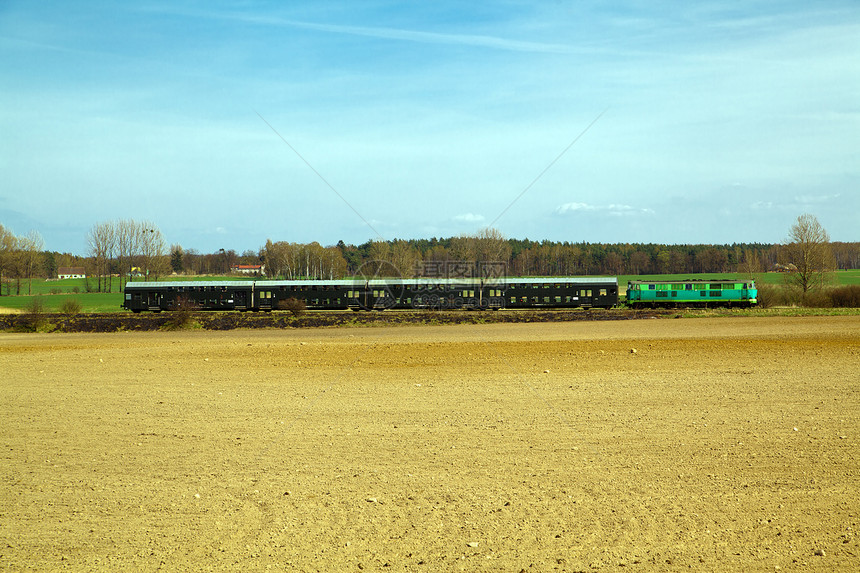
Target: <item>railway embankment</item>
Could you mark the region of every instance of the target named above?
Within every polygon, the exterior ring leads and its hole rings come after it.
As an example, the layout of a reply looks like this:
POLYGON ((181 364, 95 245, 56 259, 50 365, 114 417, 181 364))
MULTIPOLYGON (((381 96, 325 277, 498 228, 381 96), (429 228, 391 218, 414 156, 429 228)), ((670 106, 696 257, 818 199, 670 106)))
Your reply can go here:
POLYGON ((0 330, 24 332, 93 332, 152 331, 178 329, 200 329, 207 330, 363 327, 407 325, 423 325, 557 322, 629 320, 647 318, 661 318, 677 316, 677 310, 585 309, 555 310, 505 310, 493 312, 465 311, 401 311, 365 312, 339 311, 308 311, 296 316, 288 312, 206 312, 178 313, 164 312, 155 314, 109 313, 63 314, 59 313, 15 314, 0 315, 0 330))

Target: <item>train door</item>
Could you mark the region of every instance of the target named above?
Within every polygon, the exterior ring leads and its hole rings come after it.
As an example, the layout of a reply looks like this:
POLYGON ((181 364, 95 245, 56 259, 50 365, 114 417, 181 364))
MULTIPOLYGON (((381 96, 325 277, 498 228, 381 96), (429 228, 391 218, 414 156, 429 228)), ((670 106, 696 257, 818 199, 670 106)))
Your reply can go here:
POLYGON ((234 308, 238 309, 243 310, 247 308, 247 295, 246 291, 242 290, 237 290, 232 293, 234 301, 234 308))
POLYGON ((162 293, 155 291, 149 291, 147 294, 147 305, 150 310, 158 309, 159 310, 161 309, 162 293))

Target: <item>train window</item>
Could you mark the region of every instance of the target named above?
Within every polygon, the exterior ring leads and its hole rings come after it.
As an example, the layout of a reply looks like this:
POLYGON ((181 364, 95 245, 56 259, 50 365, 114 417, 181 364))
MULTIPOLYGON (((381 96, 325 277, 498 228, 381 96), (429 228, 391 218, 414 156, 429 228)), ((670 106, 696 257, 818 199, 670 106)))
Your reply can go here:
POLYGON ((607 296, 607 289, 600 289, 599 294, 599 296, 607 296))
POLYGON ((655 284, 649 284, 648 287, 649 290, 655 290, 656 286, 655 284))
POLYGON ((562 301, 562 297, 560 296, 556 296, 555 299, 555 303, 561 303, 562 301))
POLYGON ((550 301, 550 297, 546 296, 548 297, 543 297, 544 304, 545 303, 549 303, 550 301))

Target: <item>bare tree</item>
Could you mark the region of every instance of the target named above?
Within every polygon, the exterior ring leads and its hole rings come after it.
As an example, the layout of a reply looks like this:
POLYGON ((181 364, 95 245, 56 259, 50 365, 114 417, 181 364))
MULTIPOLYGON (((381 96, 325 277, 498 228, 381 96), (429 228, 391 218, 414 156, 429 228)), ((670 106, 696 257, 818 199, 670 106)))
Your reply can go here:
POLYGON ((40 255, 44 247, 44 242, 41 236, 38 232, 33 230, 23 237, 19 237, 19 249, 21 253, 24 271, 28 279, 28 295, 31 294, 31 290, 32 278, 37 266, 40 255))
POLYGON ((784 264, 792 264, 797 269, 785 274, 787 282, 796 286, 805 294, 809 291, 818 288, 824 284, 828 273, 835 270, 835 262, 832 251, 829 234, 821 225, 815 216, 810 214, 803 214, 797 218, 796 222, 791 226, 788 237, 780 250, 781 257, 784 264))
POLYGON ((452 238, 450 242, 449 252, 452 261, 473 262, 477 260, 477 253, 476 236, 464 234, 457 237, 452 238))
POLYGON ((394 240, 392 245, 388 253, 388 260, 396 270, 397 269, 402 277, 410 277, 414 276, 418 263, 421 259, 421 255, 419 251, 406 240, 394 240))
POLYGON ((512 250, 510 245, 507 240, 501 232, 494 228, 487 227, 478 232, 475 238, 475 254, 478 262, 485 263, 497 263, 502 262, 507 263, 510 259, 512 250))
POLYGON ((0 295, 2 295, 2 287, 4 274, 9 272, 14 266, 13 256, 17 246, 17 239, 13 233, 0 224, 0 295))
POLYGON ((283 276, 288 279, 293 279, 299 264, 298 245, 281 241, 274 243, 270 238, 262 249, 266 275, 273 278, 283 276))
POLYGON ((323 268, 324 270, 324 279, 326 276, 329 280, 340 279, 347 275, 347 263, 340 248, 334 246, 332 247, 326 247, 325 251, 323 268))
POLYGON ((201 274, 202 272, 201 262, 202 258, 199 252, 195 249, 191 248, 192 249, 184 249, 182 264, 184 269, 192 274, 201 274))
POLYGON ((131 275, 133 264, 133 256, 137 248, 137 236, 135 232, 136 223, 132 220, 120 220, 113 224, 115 233, 117 266, 119 271, 120 279, 120 289, 123 285, 123 277, 127 280, 131 275))
POLYGON ((111 292, 111 279, 110 264, 113 257, 116 241, 116 229, 113 223, 105 222, 107 223, 98 223, 94 225, 87 235, 87 242, 90 254, 94 260, 95 272, 98 282, 98 290, 101 291, 111 292))
POLYGON ((134 231, 137 236, 136 242, 141 270, 146 277, 155 280, 160 276, 167 274, 168 270, 168 266, 166 256, 166 242, 161 232, 155 224, 145 221, 134 226, 134 231))

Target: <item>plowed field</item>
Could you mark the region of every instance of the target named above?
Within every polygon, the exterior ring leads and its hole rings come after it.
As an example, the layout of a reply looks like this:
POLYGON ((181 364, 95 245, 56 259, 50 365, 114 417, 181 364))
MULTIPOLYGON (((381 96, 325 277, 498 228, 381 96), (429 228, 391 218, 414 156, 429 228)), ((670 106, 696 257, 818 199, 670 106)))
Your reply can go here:
POLYGON ((141 571, 253 570, 300 571, 491 571, 860 570, 860 317, 825 318, 739 318, 214 332, 0 335, 0 570, 141 571))

